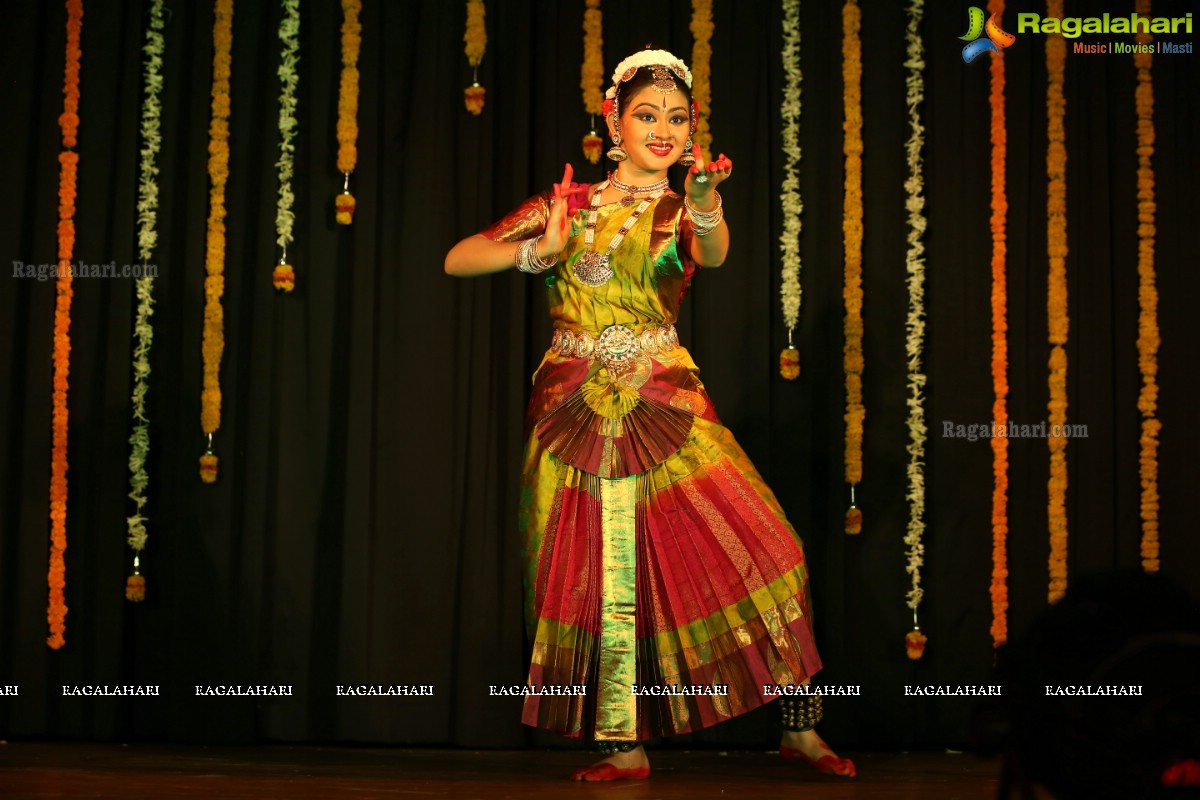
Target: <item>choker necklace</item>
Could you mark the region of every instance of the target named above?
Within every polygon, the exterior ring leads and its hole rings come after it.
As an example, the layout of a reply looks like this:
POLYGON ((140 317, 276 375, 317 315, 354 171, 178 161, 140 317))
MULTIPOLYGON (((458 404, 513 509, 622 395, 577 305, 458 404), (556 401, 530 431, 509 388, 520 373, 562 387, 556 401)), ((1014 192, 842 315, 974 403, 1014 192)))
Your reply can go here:
MULTIPOLYGON (((605 182, 598 186, 593 194, 584 234, 584 244, 585 248, 573 266, 573 273, 582 284, 595 288, 603 285, 616 274, 611 265, 611 255, 625 237, 641 215, 662 193, 662 189, 657 189, 651 196, 643 198, 637 207, 614 236, 603 253, 597 252, 594 246, 595 232, 601 195, 609 182, 605 182)), ((640 191, 647 191, 655 187, 646 187, 640 191)))
POLYGON ((609 173, 609 182, 612 186, 620 191, 624 192, 626 196, 620 199, 621 204, 625 206, 631 206, 635 201, 634 194, 643 193, 659 192, 669 187, 669 180, 665 178, 653 184, 645 186, 637 186, 623 183, 616 178, 615 173, 609 173))

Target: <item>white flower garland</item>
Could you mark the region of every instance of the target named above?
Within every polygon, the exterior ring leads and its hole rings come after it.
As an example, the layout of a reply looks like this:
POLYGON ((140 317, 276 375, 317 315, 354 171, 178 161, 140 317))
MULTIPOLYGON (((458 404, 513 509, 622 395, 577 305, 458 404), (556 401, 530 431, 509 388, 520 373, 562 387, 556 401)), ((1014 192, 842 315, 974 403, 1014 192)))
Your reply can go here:
POLYGON ((298 123, 295 116, 297 105, 296 91, 298 80, 297 73, 300 23, 299 0, 280 0, 284 14, 279 27, 278 36, 282 44, 280 65, 278 71, 281 86, 278 123, 280 138, 280 154, 277 163, 279 184, 276 219, 277 241, 283 252, 281 259, 286 260, 286 247, 293 239, 294 214, 293 210, 294 196, 291 183, 294 173, 295 136, 298 123))
POLYGON ((907 104, 910 132, 906 147, 909 176, 906 182, 908 222, 906 265, 909 306, 906 322, 906 353, 908 361, 908 426, 909 433, 908 494, 910 516, 904 541, 908 548, 908 571, 913 584, 907 594, 908 606, 913 610, 915 626, 917 610, 923 596, 920 578, 924 552, 923 544, 925 496, 924 459, 927 430, 923 402, 923 391, 926 381, 921 362, 925 335, 925 317, 924 296, 925 272, 923 236, 925 231, 922 152, 924 145, 924 129, 921 122, 920 107, 924 99, 924 55, 919 30, 923 14, 924 0, 910 0, 906 30, 907 104))
POLYGON ((799 124, 801 113, 801 89, 799 0, 783 0, 783 31, 782 60, 785 79, 781 109, 784 164, 781 200, 783 227, 780 242, 782 269, 781 293, 784 319, 788 330, 789 348, 792 344, 792 333, 798 322, 802 296, 800 277, 801 258, 800 245, 803 205, 800 191, 799 166, 801 155, 799 124))
POLYGON ((663 50, 642 50, 631 55, 617 65, 612 75, 612 85, 606 91, 606 98, 611 99, 615 97, 617 84, 629 69, 659 65, 668 67, 680 75, 688 88, 692 87, 692 74, 682 60, 670 52, 663 50))
MULTIPOLYGON (((159 96, 163 85, 162 68, 164 15, 163 0, 152 0, 144 48, 144 94, 140 130, 143 144, 140 152, 138 210, 138 248, 142 264, 148 264, 157 243, 156 223, 159 193, 156 178, 159 170, 156 162, 161 146, 161 104, 159 96)), ((129 460, 131 497, 135 504, 135 513, 127 518, 128 544, 138 553, 144 549, 148 535, 142 511, 147 501, 144 493, 149 481, 145 466, 149 448, 149 434, 145 403, 150 371, 149 353, 153 338, 152 326, 154 277, 144 274, 135 281, 138 304, 134 328, 132 413, 134 428, 129 440, 131 448, 129 460)), ((138 557, 135 553, 135 575, 138 557)))

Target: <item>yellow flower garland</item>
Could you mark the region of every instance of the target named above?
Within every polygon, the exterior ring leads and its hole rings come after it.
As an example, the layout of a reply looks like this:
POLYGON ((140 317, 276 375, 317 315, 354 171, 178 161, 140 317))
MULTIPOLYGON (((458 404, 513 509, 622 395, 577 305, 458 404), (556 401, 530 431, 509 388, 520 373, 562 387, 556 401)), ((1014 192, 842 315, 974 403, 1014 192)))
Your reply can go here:
MULTIPOLYGON (((1006 220, 1008 207, 1006 192, 1006 157, 1005 72, 1003 52, 992 52, 990 66, 990 77, 991 205, 992 252, 991 257, 992 287, 991 295, 992 339, 993 421, 997 431, 1006 431, 1008 422, 1006 398, 1008 394, 1006 248, 1006 220)), ((994 481, 992 503, 993 563, 990 589, 993 617, 990 633, 997 648, 1007 641, 1008 582, 1007 553, 1008 440, 1006 436, 991 437, 994 481)), ((999 19, 1004 9, 1004 0, 989 0, 988 11, 999 19)))
POLYGON ((696 131, 692 138, 694 143, 701 146, 703 156, 706 162, 712 160, 710 149, 712 138, 709 128, 709 119, 711 112, 711 47, 710 43, 714 28, 712 20, 712 0, 692 0, 692 16, 690 28, 693 38, 693 45, 691 69, 693 78, 692 89, 692 96, 699 109, 699 116, 696 131))
MULTIPOLYGON (((1140 446, 1141 515, 1142 523, 1141 556, 1144 572, 1157 572, 1159 568, 1158 511, 1159 507, 1157 453, 1161 423, 1156 416, 1158 389, 1156 378, 1158 369, 1157 358, 1160 336, 1157 318, 1158 295, 1156 286, 1155 257, 1156 222, 1155 177, 1152 164, 1155 136, 1153 117, 1154 101, 1151 75, 1152 53, 1138 52, 1133 56, 1138 80, 1136 93, 1138 172, 1137 178, 1138 218, 1139 332, 1137 341, 1142 385, 1139 392, 1138 407, 1142 415, 1140 446)), ((1139 15, 1150 16, 1150 0, 1136 0, 1135 9, 1139 15)), ((1148 33, 1138 33, 1137 43, 1148 43, 1153 39, 1148 33)))
POLYGON ((851 505, 846 514, 845 531, 854 534, 861 532, 862 513, 854 504, 854 489, 863 476, 862 447, 865 408, 862 401, 862 374, 864 370, 862 306, 863 302, 862 279, 863 208, 862 187, 862 127, 860 9, 855 0, 847 0, 843 8, 844 154, 845 158, 843 227, 845 252, 844 281, 844 366, 846 399, 845 418, 845 480, 851 487, 851 505))
POLYGON ((592 116, 592 126, 590 132, 584 136, 582 144, 584 153, 589 162, 595 164, 599 162, 603 146, 603 141, 595 130, 595 116, 603 114, 603 79, 602 51, 603 45, 601 0, 587 0, 583 18, 583 58, 580 83, 583 94, 583 102, 585 111, 592 116))
POLYGON ((203 386, 201 400, 201 426, 208 439, 208 449, 200 458, 200 474, 203 482, 213 483, 217 474, 217 458, 212 452, 212 436, 220 425, 221 395, 219 381, 219 369, 224 347, 222 298, 224 283, 225 241, 225 188, 228 177, 231 55, 233 0, 215 0, 213 38, 214 45, 211 114, 208 171, 210 182, 210 209, 207 227, 205 305, 202 348, 203 366, 203 386))
POLYGON ((359 75, 357 63, 361 46, 361 25, 359 19, 361 11, 361 0, 342 0, 343 22, 341 29, 342 69, 339 88, 337 134, 338 144, 337 165, 344 178, 343 192, 335 197, 335 219, 337 223, 347 225, 352 223, 356 202, 349 190, 350 175, 356 167, 357 155, 356 143, 358 133, 357 118, 359 87, 359 75))
POLYGON ((478 68, 486 49, 487 37, 485 23, 485 6, 483 0, 468 0, 466 27, 464 35, 465 53, 474 72, 473 85, 464 90, 464 100, 467 110, 474 115, 480 115, 484 106, 485 90, 478 82, 478 68))
POLYGON ((81 0, 68 0, 64 76, 64 112, 59 118, 62 143, 60 155, 58 246, 58 265, 53 340, 52 435, 51 477, 49 491, 49 513, 51 529, 48 571, 47 644, 53 649, 61 649, 65 643, 65 622, 68 608, 65 602, 65 551, 67 547, 66 522, 68 491, 68 385, 70 353, 70 314, 73 295, 71 263, 75 239, 74 215, 76 210, 78 154, 71 149, 77 146, 83 5, 81 0))
MULTIPOLYGON (((1046 41, 1046 62, 1048 75, 1047 114, 1048 147, 1047 154, 1048 196, 1047 241, 1049 263, 1048 292, 1048 340, 1052 346, 1049 361, 1049 438, 1050 464, 1048 518, 1050 541, 1049 570, 1049 601, 1054 602, 1061 598, 1067 586, 1067 524, 1065 501, 1067 484, 1066 437, 1061 434, 1066 421, 1067 399, 1067 358, 1065 349, 1069 328, 1066 273, 1067 237, 1066 224, 1066 157, 1064 124, 1065 106, 1063 87, 1067 44, 1061 34, 1048 34, 1046 41)), ((1047 15, 1061 17, 1063 13, 1063 0, 1048 0, 1047 15)))

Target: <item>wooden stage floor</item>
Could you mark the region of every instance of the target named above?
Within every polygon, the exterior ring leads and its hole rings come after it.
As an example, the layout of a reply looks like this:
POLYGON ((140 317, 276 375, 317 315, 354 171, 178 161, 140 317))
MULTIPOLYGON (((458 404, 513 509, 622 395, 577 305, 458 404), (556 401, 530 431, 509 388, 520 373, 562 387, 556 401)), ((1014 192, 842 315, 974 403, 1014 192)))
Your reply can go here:
POLYGON ((604 798, 608 800, 698 800, 704 798, 742 798, 846 800, 995 800, 999 762, 953 753, 843 753, 856 761, 858 778, 849 779, 826 776, 766 752, 651 750, 652 772, 650 780, 587 784, 565 780, 573 769, 587 763, 592 753, 564 751, 487 751, 335 746, 296 746, 216 747, 146 744, 49 743, 12 741, 0 745, 0 796, 6 800, 100 798, 217 798, 224 800, 415 798, 550 800, 604 798))

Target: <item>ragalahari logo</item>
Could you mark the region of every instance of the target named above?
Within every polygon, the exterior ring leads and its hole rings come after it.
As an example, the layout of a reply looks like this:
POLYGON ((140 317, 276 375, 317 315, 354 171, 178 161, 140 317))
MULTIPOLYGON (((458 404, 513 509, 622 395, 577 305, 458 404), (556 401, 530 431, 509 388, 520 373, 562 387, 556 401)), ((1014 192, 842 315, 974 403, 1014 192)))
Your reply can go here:
POLYGON ((985 52, 998 52, 1012 45, 1017 37, 1004 31, 1000 26, 995 14, 985 21, 985 13, 981 8, 972 6, 968 10, 968 33, 958 38, 969 43, 963 48, 962 55, 965 62, 970 63, 985 52), (987 38, 980 38, 985 32, 987 38))

